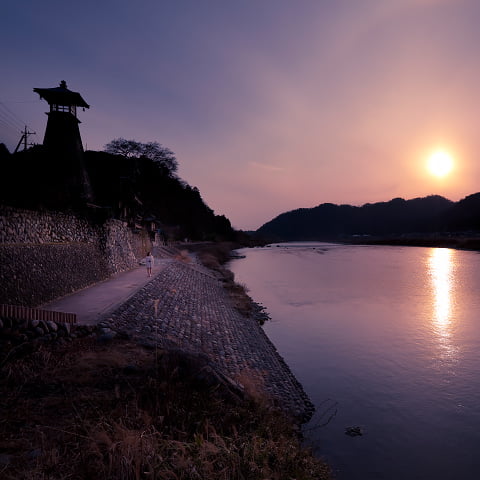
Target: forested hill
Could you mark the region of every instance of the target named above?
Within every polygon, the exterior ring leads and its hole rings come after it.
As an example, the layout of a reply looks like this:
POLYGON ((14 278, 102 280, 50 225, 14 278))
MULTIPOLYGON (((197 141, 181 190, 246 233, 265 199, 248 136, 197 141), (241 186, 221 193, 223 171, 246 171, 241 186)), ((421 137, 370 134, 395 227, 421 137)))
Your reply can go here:
POLYGON ((369 203, 359 207, 348 205, 337 205, 329 203, 325 203, 313 208, 303 208, 283 213, 265 224, 256 231, 258 235, 278 240, 319 240, 332 239, 355 235, 397 235, 409 233, 425 233, 457 231, 480 231, 480 193, 475 193, 458 202, 454 202, 437 195, 407 200, 396 198, 387 202, 369 203))
POLYGON ((4 145, 0 144, 0 204, 36 210, 43 209, 59 211, 71 211, 100 219, 115 218, 128 222, 132 227, 156 224, 155 228, 162 232, 168 239, 213 240, 231 240, 236 234, 228 219, 222 215, 217 215, 203 200, 198 189, 190 185, 176 175, 177 163, 173 153, 156 142, 146 144, 120 139, 107 146, 128 144, 129 150, 86 151, 81 162, 86 173, 91 194, 88 200, 82 200, 73 187, 79 174, 73 170, 71 160, 62 157, 56 158, 41 145, 11 155, 4 145))
POLYGON ((126 214, 131 218, 151 219, 160 222, 163 231, 169 231, 169 237, 182 240, 186 238, 194 240, 220 240, 231 239, 234 232, 228 219, 222 215, 218 215, 204 202, 198 189, 191 186, 162 165, 148 158, 129 158, 104 152, 86 151, 85 162, 97 204, 109 207, 113 215, 120 218, 126 214))

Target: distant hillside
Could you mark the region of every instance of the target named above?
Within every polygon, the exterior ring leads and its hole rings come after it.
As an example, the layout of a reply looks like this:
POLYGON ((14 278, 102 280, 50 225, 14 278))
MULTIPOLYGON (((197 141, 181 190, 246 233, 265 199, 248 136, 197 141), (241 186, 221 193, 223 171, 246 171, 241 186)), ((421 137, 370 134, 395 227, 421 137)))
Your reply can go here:
POLYGON ((348 205, 336 205, 329 203, 325 203, 313 208, 303 208, 283 213, 259 228, 256 233, 264 237, 274 238, 278 240, 324 240, 356 235, 396 235, 410 233, 426 233, 469 230, 480 231, 480 193, 475 193, 456 203, 437 195, 407 200, 396 198, 386 202, 381 202, 372 204, 368 203, 360 207, 348 205))

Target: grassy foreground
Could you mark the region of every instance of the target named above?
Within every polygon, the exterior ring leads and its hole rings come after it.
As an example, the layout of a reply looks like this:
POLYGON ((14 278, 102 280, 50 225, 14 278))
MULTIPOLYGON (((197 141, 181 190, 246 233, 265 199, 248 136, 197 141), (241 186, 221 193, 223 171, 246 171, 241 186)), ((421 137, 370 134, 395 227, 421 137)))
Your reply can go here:
POLYGON ((246 395, 238 395, 219 383, 207 378, 201 359, 184 359, 182 352, 146 349, 128 340, 119 340, 103 345, 92 337, 74 340, 66 345, 35 345, 25 352, 3 350, 0 360, 0 479, 318 479, 329 479, 329 469, 301 447, 296 427, 279 412, 270 409, 247 378, 242 379, 246 389, 246 395))

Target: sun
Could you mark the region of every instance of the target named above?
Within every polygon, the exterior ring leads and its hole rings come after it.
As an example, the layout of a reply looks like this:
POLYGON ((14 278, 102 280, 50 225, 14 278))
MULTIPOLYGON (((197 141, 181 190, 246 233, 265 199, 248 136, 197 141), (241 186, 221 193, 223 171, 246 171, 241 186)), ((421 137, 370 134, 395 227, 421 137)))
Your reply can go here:
POLYGON ((446 176, 453 170, 454 162, 452 156, 447 152, 443 150, 437 150, 430 155, 428 159, 427 167, 430 173, 435 176, 441 178, 446 176))

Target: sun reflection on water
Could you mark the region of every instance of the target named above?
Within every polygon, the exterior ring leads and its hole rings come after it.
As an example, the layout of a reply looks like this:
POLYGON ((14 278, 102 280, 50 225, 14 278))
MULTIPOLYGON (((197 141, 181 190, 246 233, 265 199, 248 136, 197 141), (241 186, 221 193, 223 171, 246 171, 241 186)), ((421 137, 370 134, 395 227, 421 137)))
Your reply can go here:
POLYGON ((429 272, 432 284, 433 292, 433 297, 432 302, 433 312, 432 319, 435 332, 438 336, 441 344, 444 349, 447 356, 453 358, 455 353, 455 348, 451 341, 452 327, 453 283, 454 251, 450 249, 442 248, 432 248, 429 260, 429 272))

